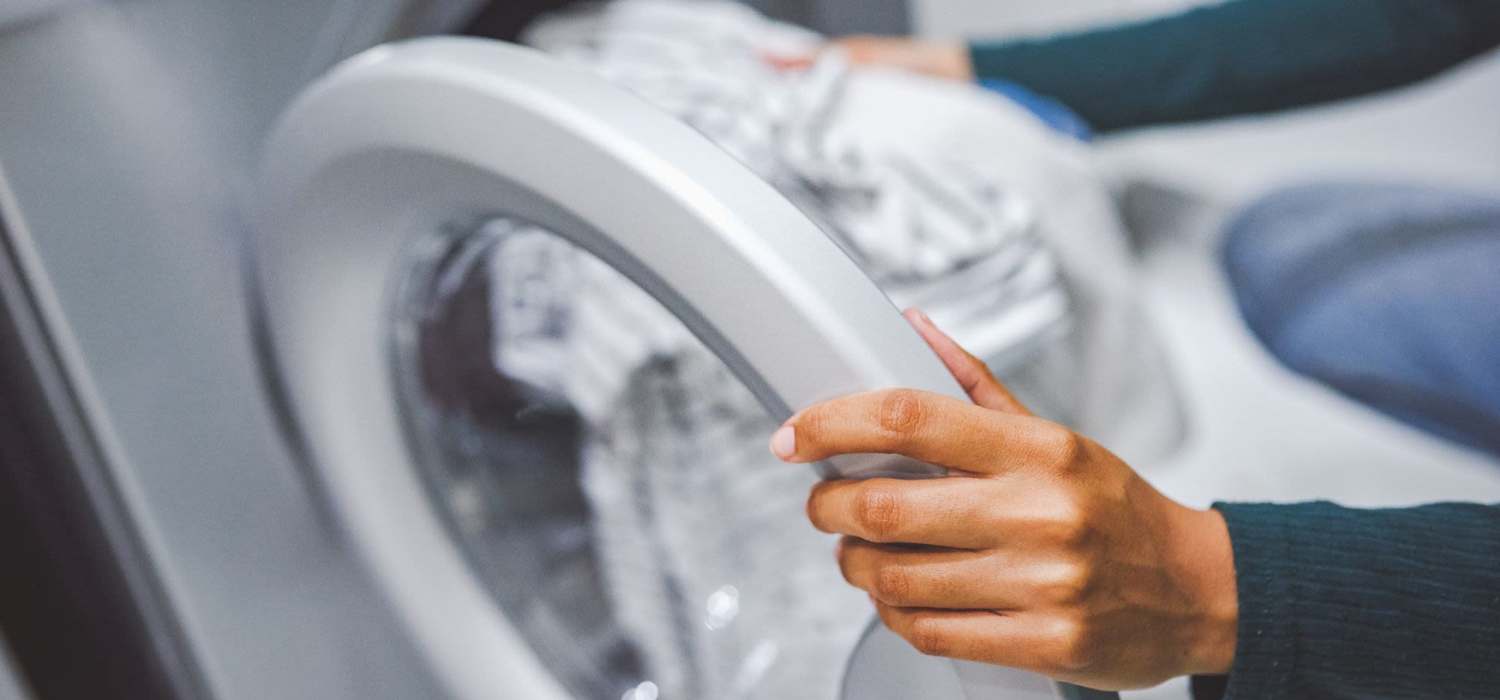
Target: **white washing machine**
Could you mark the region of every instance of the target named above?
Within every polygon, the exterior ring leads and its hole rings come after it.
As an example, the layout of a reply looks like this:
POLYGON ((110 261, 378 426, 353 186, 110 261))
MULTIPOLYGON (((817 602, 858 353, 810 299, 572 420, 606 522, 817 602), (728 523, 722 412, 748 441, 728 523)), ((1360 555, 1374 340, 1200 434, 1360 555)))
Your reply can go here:
MULTIPOLYGON (((441 20, 463 4, 157 2, 38 4, 0 26, 0 193, 3 320, 5 545, 11 562, 0 618, 20 671, 36 697, 473 698, 657 698, 653 669, 620 626, 592 547, 588 509, 578 490, 577 415, 542 385, 493 372, 488 261, 508 250, 507 221, 538 225, 619 270, 678 317, 777 419, 821 397, 895 384, 962 394, 871 280, 791 204, 698 134, 593 78, 516 47, 481 39, 426 39, 375 47, 323 74, 335 57, 441 20)), ((849 663, 821 669, 850 697, 1085 697, 1087 692, 999 669, 924 658, 877 629, 848 643, 849 663)), ((929 466, 869 455, 823 466, 843 474, 934 473, 929 466)), ((778 673, 777 657, 763 657, 739 696, 758 697, 754 678, 778 673)))

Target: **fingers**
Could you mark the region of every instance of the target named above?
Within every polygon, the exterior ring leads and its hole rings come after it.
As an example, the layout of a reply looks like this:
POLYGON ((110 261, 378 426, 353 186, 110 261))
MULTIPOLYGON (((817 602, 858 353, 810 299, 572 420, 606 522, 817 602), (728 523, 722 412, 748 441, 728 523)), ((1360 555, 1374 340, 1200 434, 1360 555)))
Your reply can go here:
POLYGON ((1052 635, 1025 616, 988 611, 935 610, 922 608, 900 608, 875 601, 875 607, 883 623, 923 654, 982 662, 1052 674, 1058 671, 1048 653, 1055 644, 1052 635))
POLYGON ((820 531, 852 536, 869 542, 911 544, 966 549, 1003 549, 1044 552, 1089 545, 1095 533, 1089 521, 1087 507, 1065 490, 1039 485, 1059 483, 1054 474, 1044 474, 1039 479, 1028 476, 1001 479, 960 477, 905 479, 830 480, 815 484, 807 503, 807 516, 820 531))
POLYGON ((894 453, 948 468, 984 474, 1002 473, 1015 463, 1015 459, 1036 453, 1046 442, 1058 437, 1047 422, 990 410, 938 394, 904 389, 893 389, 850 395, 812 406, 792 417, 772 436, 771 449, 781 459, 792 462, 813 462, 844 453, 894 453))
POLYGON ((836 39, 816 49, 793 54, 764 51, 760 54, 763 61, 775 70, 787 72, 807 70, 811 68, 825 52, 836 49, 843 50, 852 64, 858 65, 879 63, 880 51, 871 49, 883 40, 877 37, 861 36, 852 36, 836 39))
POLYGON ((846 537, 839 547, 839 564, 844 577, 850 584, 867 592, 877 601, 891 606, 963 610, 1014 610, 1025 600, 1022 583, 1011 581, 1005 556, 996 552, 883 545, 846 537))
POLYGON ((816 61, 818 54, 813 52, 792 55, 763 52, 760 57, 772 68, 779 71, 797 71, 809 69, 816 61))
POLYGON ((1007 389, 994 377, 985 363, 965 350, 942 331, 919 309, 911 308, 902 313, 938 356, 973 401, 978 405, 995 410, 1025 415, 1030 415, 1029 410, 1009 393, 1007 389))
POLYGON ((997 521, 991 503, 997 499, 990 492, 1002 490, 1001 484, 979 479, 952 477, 922 480, 877 479, 825 481, 815 486, 808 500, 807 513, 812 524, 821 531, 849 535, 871 542, 895 542, 975 549, 993 546, 997 521))

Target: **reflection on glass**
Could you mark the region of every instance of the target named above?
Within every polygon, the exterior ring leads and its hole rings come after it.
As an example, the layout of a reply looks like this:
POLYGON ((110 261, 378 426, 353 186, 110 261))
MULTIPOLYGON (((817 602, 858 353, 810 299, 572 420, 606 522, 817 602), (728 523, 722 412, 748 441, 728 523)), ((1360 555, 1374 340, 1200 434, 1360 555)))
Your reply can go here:
POLYGON ((580 698, 664 698, 835 697, 844 661, 870 612, 863 595, 843 585, 831 558, 833 542, 807 525, 801 510, 813 473, 774 461, 764 445, 773 425, 747 390, 659 304, 601 261, 549 233, 513 220, 495 220, 462 235, 436 235, 419 245, 401 288, 394 327, 397 370, 418 461, 436 502, 480 577, 544 663, 580 698))

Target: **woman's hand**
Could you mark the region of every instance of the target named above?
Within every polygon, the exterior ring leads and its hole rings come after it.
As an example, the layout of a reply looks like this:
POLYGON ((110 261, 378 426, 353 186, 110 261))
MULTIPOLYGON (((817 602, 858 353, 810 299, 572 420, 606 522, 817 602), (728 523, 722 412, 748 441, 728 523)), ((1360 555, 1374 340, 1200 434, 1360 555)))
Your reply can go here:
MULTIPOLYGON (((900 69, 958 81, 973 80, 974 71, 967 47, 964 43, 922 40, 900 37, 866 36, 852 36, 834 40, 827 47, 843 49, 853 65, 876 66, 900 69)), ((767 59, 773 64, 785 69, 805 68, 815 60, 815 56, 772 56, 767 59)))
POLYGON ((837 558, 846 580, 869 593, 884 623, 924 653, 1028 669, 1061 680, 1103 689, 1143 688, 1178 675, 1227 672, 1234 654, 1237 608, 1232 555, 1226 526, 1217 512, 1191 510, 1163 496, 1108 450, 1060 425, 1031 416, 979 362, 940 332, 918 311, 907 316, 970 395, 973 403, 913 390, 881 390, 832 400, 797 413, 772 437, 772 450, 785 461, 812 462, 843 453, 897 453, 951 469, 955 477, 919 480, 827 481, 814 488, 806 510, 818 529, 844 535, 837 558))

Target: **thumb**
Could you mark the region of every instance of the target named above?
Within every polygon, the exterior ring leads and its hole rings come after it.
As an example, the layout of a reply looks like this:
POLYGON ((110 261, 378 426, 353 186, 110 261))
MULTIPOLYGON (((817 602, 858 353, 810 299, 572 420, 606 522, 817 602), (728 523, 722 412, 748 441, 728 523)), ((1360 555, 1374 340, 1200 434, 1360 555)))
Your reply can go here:
POLYGON ((968 352, 932 323, 925 313, 915 308, 911 308, 902 313, 938 356, 975 404, 990 409, 1013 414, 1031 415, 1030 411, 1009 392, 993 375, 983 361, 968 352))

